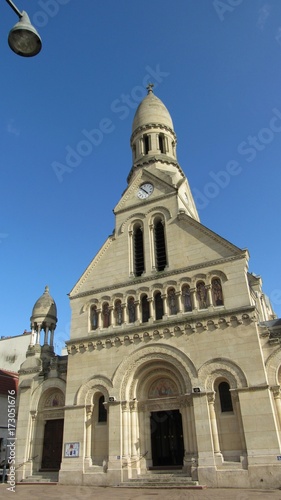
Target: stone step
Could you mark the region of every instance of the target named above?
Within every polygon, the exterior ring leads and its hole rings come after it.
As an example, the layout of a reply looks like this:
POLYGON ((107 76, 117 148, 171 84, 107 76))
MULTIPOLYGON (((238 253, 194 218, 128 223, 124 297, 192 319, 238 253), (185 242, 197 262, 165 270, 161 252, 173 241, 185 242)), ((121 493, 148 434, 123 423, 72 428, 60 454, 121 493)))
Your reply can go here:
POLYGON ((31 476, 29 476, 21 481, 21 483, 33 483, 31 484, 38 483, 57 483, 58 481, 58 472, 51 471, 48 471, 44 472, 37 472, 35 473, 31 476))
POLYGON ((180 483, 178 482, 185 483, 192 483, 196 484, 196 481, 193 481, 190 477, 178 476, 174 477, 167 475, 162 475, 158 477, 154 475, 152 476, 143 476, 136 478, 131 479, 129 480, 133 482, 137 482, 162 483, 167 483, 165 482, 174 483, 180 483))
POLYGON ((130 488, 148 488, 181 489, 202 489, 206 486, 199 485, 198 481, 191 480, 193 479, 186 474, 180 473, 167 473, 167 471, 160 473, 153 472, 153 474, 150 470, 147 474, 134 478, 128 480, 119 485, 119 487, 130 488))
POLYGON ((199 483, 195 484, 193 484, 195 482, 191 482, 192 484, 186 483, 168 482, 159 483, 139 482, 141 483, 136 482, 134 483, 130 481, 128 481, 120 484, 118 487, 125 488, 129 488, 150 489, 148 488, 155 489, 196 489, 200 490, 206 488, 206 486, 204 485, 200 485, 199 483))

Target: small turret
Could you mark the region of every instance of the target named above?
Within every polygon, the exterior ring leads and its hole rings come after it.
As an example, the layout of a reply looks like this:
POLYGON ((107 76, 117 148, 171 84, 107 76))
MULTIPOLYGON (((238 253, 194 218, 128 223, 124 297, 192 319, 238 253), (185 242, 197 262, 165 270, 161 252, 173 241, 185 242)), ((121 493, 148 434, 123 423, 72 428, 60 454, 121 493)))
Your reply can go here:
POLYGON ((56 305, 54 299, 50 295, 48 286, 46 286, 43 294, 36 302, 34 306, 32 311, 31 322, 32 333, 31 338, 31 345, 36 345, 40 344, 40 333, 42 329, 44 332, 44 345, 48 345, 53 348, 54 342, 54 331, 56 327, 57 321, 57 310, 56 305), (48 340, 48 335, 50 331, 50 340, 48 340))

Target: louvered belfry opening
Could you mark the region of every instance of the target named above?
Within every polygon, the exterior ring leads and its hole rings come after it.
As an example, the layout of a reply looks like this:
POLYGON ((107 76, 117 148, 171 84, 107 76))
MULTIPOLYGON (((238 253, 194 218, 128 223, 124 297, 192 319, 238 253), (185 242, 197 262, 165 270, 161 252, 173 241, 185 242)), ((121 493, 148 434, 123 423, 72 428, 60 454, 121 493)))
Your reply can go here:
POLYGON ((156 267, 157 271, 162 271, 165 269, 167 262, 166 255, 165 236, 164 231, 164 227, 163 222, 159 220, 160 221, 156 222, 154 227, 155 233, 155 247, 156 263, 156 267))
POLYGON ((135 276, 141 276, 144 271, 144 259, 143 238, 143 232, 141 227, 140 226, 135 229, 134 234, 134 256, 135 276))

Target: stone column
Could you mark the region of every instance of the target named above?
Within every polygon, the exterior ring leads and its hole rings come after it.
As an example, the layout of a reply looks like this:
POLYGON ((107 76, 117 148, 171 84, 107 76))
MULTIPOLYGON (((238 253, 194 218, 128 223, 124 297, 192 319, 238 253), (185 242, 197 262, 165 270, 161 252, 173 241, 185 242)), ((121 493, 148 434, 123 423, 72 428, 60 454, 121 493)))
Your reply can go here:
POLYGON ((30 339, 30 346, 34 346, 36 342, 36 332, 33 325, 32 328, 32 333, 30 339))
POLYGON ((149 237, 150 243, 150 248, 151 262, 151 266, 152 270, 156 270, 155 254, 154 235, 154 227, 153 223, 149 225, 149 230, 150 239, 149 237))
POLYGON ((281 400, 280 387, 278 386, 274 387, 272 387, 273 397, 274 395, 274 400, 276 408, 277 417, 278 417, 279 428, 281 431, 281 400))
POLYGON ((168 313, 167 298, 167 294, 161 294, 161 296, 163 303, 163 316, 167 317, 168 313))
POLYGON ((44 345, 48 345, 48 333, 49 329, 48 326, 45 326, 44 331, 44 345))
POLYGON ((92 427, 93 425, 92 418, 94 407, 94 405, 87 405, 86 408, 86 423, 85 421, 86 429, 86 437, 85 454, 85 458, 89 460, 90 463, 92 456, 92 427))
POLYGON ((134 402, 130 402, 131 418, 131 456, 135 458, 138 454, 138 449, 137 445, 138 439, 138 421, 137 416, 138 418, 137 409, 137 401, 132 401, 134 402))
POLYGON ((190 295, 192 307, 193 310, 198 309, 198 306, 196 294, 196 288, 190 288, 190 295))
POLYGON ((133 245, 133 232, 131 229, 128 234, 129 234, 129 272, 130 276, 134 276, 134 261, 133 254, 134 256, 133 245))
POLYGON ((149 321, 148 321, 149 323, 153 322, 154 318, 154 308, 153 299, 154 301, 153 297, 149 297, 147 298, 149 305, 149 321))
POLYGON ((215 393, 211 394, 208 394, 208 399, 209 411, 211 427, 214 451, 215 455, 217 455, 221 456, 219 440, 218 433, 216 417, 215 409, 214 404, 215 406, 215 393))
POLYGON ((54 327, 51 328, 50 341, 50 346, 53 347, 54 345, 54 327))
POLYGON ((127 402, 122 402, 122 418, 123 438, 123 457, 127 459, 129 459, 128 458, 130 454, 130 412, 129 403, 127 402))
POLYGON ((211 285, 205 285, 207 292, 207 307, 212 306, 213 306, 213 303, 211 289, 211 285))
POLYGON ((190 472, 190 460, 190 451, 191 453, 190 444, 190 438, 188 430, 187 408, 187 401, 182 401, 180 405, 180 411, 182 418, 183 442, 184 440, 184 467, 187 468, 187 472, 190 472))
POLYGON ((39 324, 37 325, 36 340, 36 344, 39 344, 40 346, 40 336, 41 328, 41 324, 39 324))
POLYGON ((33 454, 34 437, 35 433, 36 419, 37 413, 36 411, 32 411, 30 412, 31 416, 29 430, 27 442, 29 447, 28 454, 27 452, 28 459, 30 463, 28 467, 29 467, 32 474, 34 471, 33 462, 33 458, 34 452, 33 454))
POLYGON ((139 324, 141 316, 140 311, 140 302, 139 300, 135 300, 135 323, 137 320, 139 324))

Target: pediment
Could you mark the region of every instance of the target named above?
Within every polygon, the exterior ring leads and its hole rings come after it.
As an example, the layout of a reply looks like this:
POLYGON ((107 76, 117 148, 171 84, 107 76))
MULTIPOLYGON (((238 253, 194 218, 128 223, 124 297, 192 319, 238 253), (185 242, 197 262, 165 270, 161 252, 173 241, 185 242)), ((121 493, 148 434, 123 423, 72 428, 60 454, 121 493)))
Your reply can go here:
POLYGON ((142 211, 142 206, 146 206, 150 203, 167 196, 170 194, 175 194, 177 191, 176 187, 171 183, 170 176, 157 170, 156 164, 154 168, 146 169, 145 167, 137 172, 133 180, 123 194, 120 200, 114 209, 114 213, 117 214, 124 211, 136 208, 136 209, 141 215, 142 211), (147 182, 153 184, 153 193, 146 199, 142 201, 137 195, 139 189, 142 184, 147 182))

